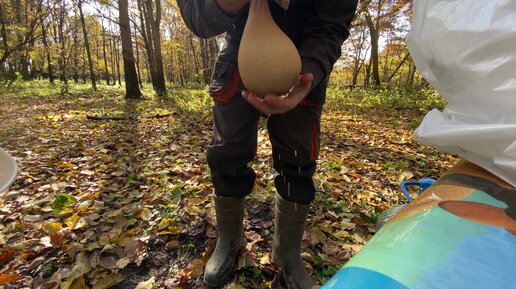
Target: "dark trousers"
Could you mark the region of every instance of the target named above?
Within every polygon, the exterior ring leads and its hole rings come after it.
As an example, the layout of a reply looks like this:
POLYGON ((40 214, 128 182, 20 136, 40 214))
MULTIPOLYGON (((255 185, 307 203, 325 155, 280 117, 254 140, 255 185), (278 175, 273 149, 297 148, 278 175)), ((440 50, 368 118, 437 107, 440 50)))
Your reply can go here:
MULTIPOLYGON (((216 196, 222 196, 243 197, 251 193, 256 177, 254 170, 248 165, 256 155, 258 124, 261 114, 243 99, 238 92, 230 98, 223 101, 215 100, 213 111, 214 127, 212 140, 208 147, 207 159, 216 196)), ((272 146, 274 168, 278 174, 274 180, 276 189, 280 196, 288 201, 304 204, 308 204, 314 199, 315 189, 312 177, 316 168, 316 161, 320 147, 320 121, 322 110, 322 105, 309 105, 305 103, 284 114, 269 116, 267 122, 269 136, 272 146)))

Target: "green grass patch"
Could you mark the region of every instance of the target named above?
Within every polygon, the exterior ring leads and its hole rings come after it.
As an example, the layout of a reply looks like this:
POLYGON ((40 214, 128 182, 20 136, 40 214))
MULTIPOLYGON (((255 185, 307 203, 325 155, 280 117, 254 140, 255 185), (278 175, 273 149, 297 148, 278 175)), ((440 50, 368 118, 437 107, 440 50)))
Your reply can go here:
POLYGON ((373 89, 355 88, 353 89, 330 85, 328 89, 327 98, 327 108, 344 109, 352 107, 357 107, 371 108, 383 110, 408 110, 420 112, 425 112, 434 108, 443 109, 446 104, 441 95, 431 88, 409 88, 401 90, 373 89))

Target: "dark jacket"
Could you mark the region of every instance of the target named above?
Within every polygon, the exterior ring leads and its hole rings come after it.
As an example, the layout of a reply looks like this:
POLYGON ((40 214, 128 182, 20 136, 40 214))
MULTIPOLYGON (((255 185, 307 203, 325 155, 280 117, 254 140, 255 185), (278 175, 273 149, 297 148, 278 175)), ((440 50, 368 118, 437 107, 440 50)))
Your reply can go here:
MULTIPOLYGON (((328 78, 334 64, 341 55, 341 47, 344 41, 349 35, 349 27, 355 13, 358 0, 291 0, 289 8, 286 12, 274 1, 269 1, 272 15, 278 25, 292 40, 298 49, 302 60, 302 72, 311 72, 314 76, 313 89, 307 98, 309 102, 322 104, 324 100, 328 78)), ((231 68, 236 66, 239 44, 247 18, 248 7, 244 8, 238 15, 231 15, 222 10, 215 0, 177 0, 183 18, 188 27, 198 36, 204 38, 212 37, 226 32, 224 45, 219 55, 212 79, 212 86, 209 91, 217 94, 217 86, 226 86, 222 89, 225 94, 233 81, 239 81, 239 77, 234 77, 230 74, 239 70, 231 68), (225 77, 230 79, 219 79, 225 77)))

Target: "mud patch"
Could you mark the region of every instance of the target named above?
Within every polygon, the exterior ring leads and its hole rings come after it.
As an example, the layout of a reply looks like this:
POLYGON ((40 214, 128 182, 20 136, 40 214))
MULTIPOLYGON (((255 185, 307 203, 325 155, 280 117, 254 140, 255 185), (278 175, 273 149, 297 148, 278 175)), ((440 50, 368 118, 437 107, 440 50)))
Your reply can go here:
POLYGON ((194 288, 199 288, 202 283, 202 276, 186 280, 182 280, 178 278, 178 274, 182 269, 186 268, 191 260, 201 257, 206 249, 209 242, 209 237, 199 236, 195 238, 189 237, 182 237, 179 241, 181 245, 178 249, 172 250, 166 248, 160 241, 154 240, 148 248, 148 255, 139 267, 135 263, 131 264, 120 272, 127 278, 123 282, 119 283, 114 289, 130 289, 135 288, 140 283, 148 280, 154 276, 156 282, 154 288, 173 288, 175 287, 187 289, 194 288))

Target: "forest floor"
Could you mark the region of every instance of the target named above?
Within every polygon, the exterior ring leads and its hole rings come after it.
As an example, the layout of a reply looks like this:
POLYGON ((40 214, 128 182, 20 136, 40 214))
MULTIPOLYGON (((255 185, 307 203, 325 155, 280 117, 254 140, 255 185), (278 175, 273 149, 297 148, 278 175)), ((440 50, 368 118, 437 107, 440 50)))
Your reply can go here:
MULTIPOLYGON (((211 184, 205 158, 205 148, 211 137, 212 123, 210 112, 211 102, 204 87, 185 89, 170 89, 168 99, 159 99, 149 96, 142 100, 125 101, 121 88, 106 87, 97 92, 82 88, 61 93, 36 87, 0 93, 0 145, 16 158, 20 167, 17 179, 8 191, 0 194, 0 288, 96 288, 202 288, 203 267, 215 243, 216 236, 211 184)), ((318 192, 310 213, 303 244, 305 265, 319 282, 324 283, 375 234, 375 220, 383 210, 406 202, 398 186, 400 181, 425 177, 438 178, 458 159, 411 141, 412 133, 424 116, 421 110, 376 109, 352 98, 341 99, 336 89, 328 100, 322 122, 322 146, 315 179, 318 192)), ((258 176, 254 191, 247 199, 245 230, 247 243, 229 283, 223 288, 279 288, 270 253, 273 229, 272 221, 274 192, 270 142, 262 119, 259 132, 258 154, 252 165, 258 176)))

